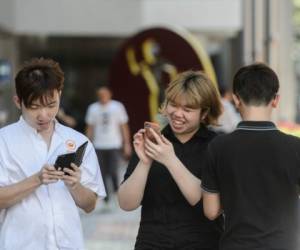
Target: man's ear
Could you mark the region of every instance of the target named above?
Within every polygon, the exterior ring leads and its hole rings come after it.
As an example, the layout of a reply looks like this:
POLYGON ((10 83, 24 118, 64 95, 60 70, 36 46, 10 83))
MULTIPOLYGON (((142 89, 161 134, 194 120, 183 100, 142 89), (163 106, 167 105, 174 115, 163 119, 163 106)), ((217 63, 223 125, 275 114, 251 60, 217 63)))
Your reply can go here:
POLYGON ((19 97, 16 95, 14 95, 13 98, 13 100, 15 104, 18 109, 21 109, 21 103, 19 97))
POLYGON ((276 95, 271 102, 272 109, 273 108, 277 108, 280 98, 279 94, 276 94, 276 95))
POLYGON ((241 104, 241 100, 240 99, 237 95, 233 94, 232 95, 233 101, 237 109, 239 108, 241 104))

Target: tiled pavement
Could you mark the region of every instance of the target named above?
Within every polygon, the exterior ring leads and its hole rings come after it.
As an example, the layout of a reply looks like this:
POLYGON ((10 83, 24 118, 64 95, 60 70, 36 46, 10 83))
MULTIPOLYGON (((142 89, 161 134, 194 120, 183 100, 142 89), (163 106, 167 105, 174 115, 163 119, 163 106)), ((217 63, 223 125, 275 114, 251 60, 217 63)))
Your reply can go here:
POLYGON ((118 207, 117 202, 115 197, 108 207, 103 205, 101 202, 91 214, 87 214, 81 213, 81 217, 83 228, 86 246, 86 250, 133 250, 135 239, 137 233, 140 213, 139 209, 132 212, 127 212, 123 211, 118 207))

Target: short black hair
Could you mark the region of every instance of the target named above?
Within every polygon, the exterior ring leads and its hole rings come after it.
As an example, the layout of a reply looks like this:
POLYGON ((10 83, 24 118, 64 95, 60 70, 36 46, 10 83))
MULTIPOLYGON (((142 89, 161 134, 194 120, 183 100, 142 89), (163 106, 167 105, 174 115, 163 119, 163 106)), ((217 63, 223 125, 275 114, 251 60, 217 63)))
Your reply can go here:
POLYGON ((221 96, 223 97, 226 93, 231 92, 231 91, 230 87, 227 86, 223 84, 220 84, 218 87, 219 91, 221 96))
POLYGON ((109 90, 111 93, 112 91, 111 87, 107 84, 102 84, 104 85, 100 85, 96 87, 96 90, 105 89, 109 90))
POLYGON ((256 106, 269 104, 271 100, 275 97, 279 89, 279 81, 277 76, 275 72, 271 68, 266 65, 262 63, 256 63, 240 68, 237 72, 234 77, 233 84, 233 93, 241 98, 244 103, 248 105, 254 105, 256 106))
POLYGON ((41 103, 45 103, 45 96, 52 95, 54 90, 60 91, 63 89, 64 79, 64 74, 60 67, 58 63, 51 59, 38 58, 34 58, 29 61, 25 63, 21 70, 17 74, 15 80, 16 93, 21 102, 24 103, 25 107, 29 107, 34 100, 40 99, 41 103))

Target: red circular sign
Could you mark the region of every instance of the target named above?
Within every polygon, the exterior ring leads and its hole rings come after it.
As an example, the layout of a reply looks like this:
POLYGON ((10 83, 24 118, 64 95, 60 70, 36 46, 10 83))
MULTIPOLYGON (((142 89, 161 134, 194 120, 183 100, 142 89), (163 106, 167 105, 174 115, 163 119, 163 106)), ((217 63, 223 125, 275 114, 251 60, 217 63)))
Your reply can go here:
POLYGON ((129 115, 131 129, 134 134, 143 125, 145 121, 155 120, 159 106, 164 97, 164 89, 177 73, 187 70, 202 70, 206 72, 215 83, 216 81, 215 74, 209 58, 202 47, 199 40, 186 31, 182 30, 173 30, 165 28, 152 28, 143 31, 133 36, 125 42, 117 54, 112 63, 109 76, 110 85, 114 94, 114 98, 122 102, 125 106, 129 115))

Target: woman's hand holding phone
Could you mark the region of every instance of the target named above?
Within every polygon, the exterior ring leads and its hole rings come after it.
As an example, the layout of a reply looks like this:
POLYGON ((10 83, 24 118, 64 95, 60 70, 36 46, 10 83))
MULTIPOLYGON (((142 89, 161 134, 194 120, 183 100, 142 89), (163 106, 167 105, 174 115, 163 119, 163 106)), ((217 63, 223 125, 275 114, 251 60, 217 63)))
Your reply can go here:
POLYGON ((159 124, 152 122, 148 122, 147 120, 144 124, 145 133, 145 137, 152 141, 152 142, 157 143, 155 138, 151 132, 150 129, 151 128, 160 136, 161 136, 160 129, 160 128, 159 124))
POLYGON ((152 163, 152 159, 148 157, 145 153, 145 129, 141 129, 134 135, 133 140, 133 145, 136 153, 140 160, 141 161, 145 164, 147 164, 147 165, 152 163))
POLYGON ((161 163, 167 167, 173 163, 176 159, 178 157, 176 157, 172 143, 159 132, 159 134, 152 126, 148 128, 150 134, 146 134, 145 147, 145 152, 147 156, 161 163))

